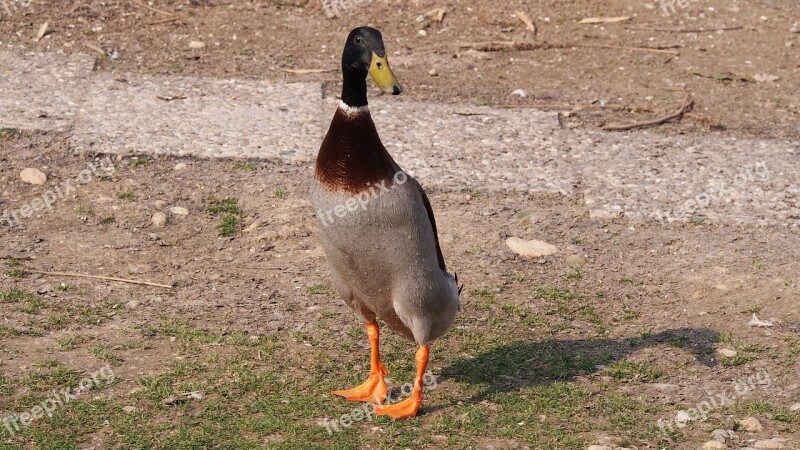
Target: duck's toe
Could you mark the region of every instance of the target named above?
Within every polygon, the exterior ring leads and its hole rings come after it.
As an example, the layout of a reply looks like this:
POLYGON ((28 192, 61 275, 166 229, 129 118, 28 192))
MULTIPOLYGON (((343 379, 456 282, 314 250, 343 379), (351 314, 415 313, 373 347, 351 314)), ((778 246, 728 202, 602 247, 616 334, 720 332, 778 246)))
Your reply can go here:
POLYGON ((377 415, 386 415, 396 420, 415 417, 421 405, 422 399, 421 392, 414 390, 409 398, 398 403, 390 405, 377 405, 375 413, 377 415))
POLYGON ((349 401, 370 402, 380 404, 385 400, 388 391, 385 382, 383 373, 377 372, 371 374, 365 382, 358 386, 352 389, 332 391, 332 394, 342 397, 349 401))

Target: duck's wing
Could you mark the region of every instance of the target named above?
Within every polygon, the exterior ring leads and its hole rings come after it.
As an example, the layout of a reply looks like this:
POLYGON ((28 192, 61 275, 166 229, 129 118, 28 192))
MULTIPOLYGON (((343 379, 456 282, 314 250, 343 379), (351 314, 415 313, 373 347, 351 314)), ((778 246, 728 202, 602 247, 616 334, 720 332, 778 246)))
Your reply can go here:
POLYGON ((445 263, 439 242, 435 218, 430 202, 424 190, 418 182, 414 184, 421 197, 423 204, 427 212, 428 217, 431 224, 436 250, 439 266, 442 271, 446 271, 445 263))

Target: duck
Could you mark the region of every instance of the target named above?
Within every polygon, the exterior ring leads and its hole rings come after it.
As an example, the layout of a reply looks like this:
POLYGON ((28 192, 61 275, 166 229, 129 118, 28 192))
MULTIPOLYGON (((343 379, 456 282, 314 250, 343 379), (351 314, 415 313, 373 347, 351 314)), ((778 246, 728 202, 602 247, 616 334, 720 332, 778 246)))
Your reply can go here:
POLYGON ((358 27, 349 32, 341 58, 343 82, 341 98, 319 150, 310 189, 310 198, 319 227, 319 236, 328 264, 333 285, 338 294, 363 322, 370 347, 370 372, 365 382, 351 389, 337 390, 331 393, 350 401, 375 403, 375 414, 398 419, 415 417, 421 405, 424 381, 430 356, 430 343, 445 334, 452 324, 461 305, 457 276, 447 271, 439 240, 431 202, 420 184, 397 164, 382 143, 370 114, 367 98, 367 78, 369 74, 384 93, 398 95, 404 91, 390 67, 381 31, 370 27, 358 27), (380 357, 380 321, 399 336, 416 343, 416 371, 410 397, 393 404, 383 404, 387 397, 385 376, 389 374, 380 357))

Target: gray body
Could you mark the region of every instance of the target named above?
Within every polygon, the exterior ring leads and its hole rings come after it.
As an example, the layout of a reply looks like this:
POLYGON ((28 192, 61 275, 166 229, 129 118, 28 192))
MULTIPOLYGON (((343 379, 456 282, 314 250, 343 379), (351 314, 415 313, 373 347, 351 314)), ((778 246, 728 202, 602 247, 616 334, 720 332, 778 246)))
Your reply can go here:
POLYGON ((454 277, 440 267, 437 255, 437 241, 425 203, 421 186, 398 167, 396 177, 357 194, 332 189, 314 177, 309 194, 320 226, 320 239, 326 254, 335 287, 346 303, 367 322, 379 318, 398 334, 423 345, 443 335, 452 323, 459 306, 458 288, 454 277))

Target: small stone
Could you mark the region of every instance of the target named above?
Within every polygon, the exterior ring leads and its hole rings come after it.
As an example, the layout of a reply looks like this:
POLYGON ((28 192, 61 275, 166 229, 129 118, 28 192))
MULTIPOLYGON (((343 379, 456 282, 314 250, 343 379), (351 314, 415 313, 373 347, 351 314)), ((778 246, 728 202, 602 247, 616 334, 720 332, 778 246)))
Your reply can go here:
POLYGON ((570 255, 565 258, 565 263, 569 266, 574 269, 579 269, 585 266, 587 263, 586 259, 579 255, 570 255))
POLYGON ((173 170, 176 171, 181 171, 187 168, 187 165, 184 163, 179 163, 175 165, 173 170))
POLYGON ((165 207, 167 202, 163 200, 155 200, 153 204, 156 209, 160 209, 165 207))
POLYGON ((786 444, 786 440, 781 438, 771 438, 773 439, 761 440, 757 440, 753 445, 754 448, 761 449, 781 449, 788 448, 786 444))
POLYGON ((428 75, 432 77, 435 77, 439 75, 437 69, 433 68, 428 71, 428 75))
POLYGON ((790 411, 800 411, 800 403, 795 403, 789 407, 790 411))
POLYGON ((24 168, 20 173, 20 179, 24 182, 35 185, 40 185, 44 184, 47 180, 47 176, 43 172, 38 169, 34 168, 24 168))
POLYGON ((426 30, 422 29, 420 30, 418 30, 417 34, 420 36, 427 36, 427 34, 426 30))
POLYGON ((257 221, 255 221, 247 227, 244 231, 245 233, 249 233, 254 231, 261 227, 261 222, 257 221))
POLYGON ((717 349, 717 354, 722 357, 728 358, 732 358, 736 356, 737 355, 737 351, 733 349, 725 348, 719 348, 721 349, 717 349))
POLYGON ((179 216, 188 216, 189 212, 187 208, 178 206, 175 206, 170 208, 170 212, 174 215, 179 216))
POLYGON ((157 228, 163 228, 167 223, 167 215, 161 212, 157 212, 152 216, 151 221, 152 225, 156 227, 157 228))
POLYGON ((800 33, 800 22, 795 22, 788 32, 792 33, 800 33))
POLYGON ((723 443, 716 440, 712 440, 703 444, 701 448, 705 450, 716 449, 727 449, 727 446, 723 443))
POLYGON ((612 447, 611 447, 604 445, 592 445, 588 447, 587 450, 612 450, 612 447))
POLYGON ((532 257, 540 257, 554 254, 558 251, 557 247, 543 241, 537 240, 531 240, 527 241, 516 237, 511 237, 506 240, 506 245, 513 251, 521 256, 532 257))
POLYGON ((156 233, 148 233, 148 238, 153 241, 158 241, 160 238, 160 236, 156 233))
POLYGON ((512 96, 516 96, 522 98, 523 98, 527 97, 527 93, 526 90, 519 88, 514 90, 511 93, 512 96))
POLYGON ((136 300, 131 300, 127 302, 126 302, 125 306, 129 309, 134 309, 140 305, 140 301, 136 300))
POLYGON ((754 76, 754 80, 759 83, 772 82, 778 81, 780 78, 777 76, 769 74, 757 74, 754 76))
POLYGON ((774 326, 772 321, 759 319, 755 313, 754 312, 751 319, 748 324, 751 326, 760 327, 770 327, 774 326))
POLYGON ((724 443, 729 439, 732 437, 732 433, 726 430, 722 429, 715 429, 711 434, 712 438, 717 441, 724 443))
POLYGON ((198 41, 190 41, 189 44, 189 48, 192 49, 202 49, 206 47, 206 45, 204 42, 198 41))
POLYGON ((292 163, 305 163, 310 162, 310 158, 308 156, 304 155, 296 155, 291 158, 292 163))
POLYGON ((129 405, 128 406, 124 406, 122 409, 124 412, 129 414, 134 412, 136 411, 136 407, 129 405))
POLYGON ((760 422, 757 418, 753 417, 748 417, 741 419, 737 422, 741 428, 745 431, 750 432, 759 432, 763 430, 763 428, 760 422))

